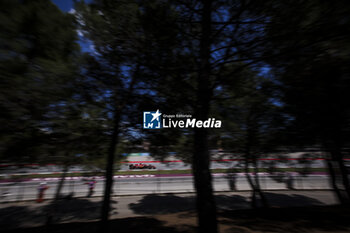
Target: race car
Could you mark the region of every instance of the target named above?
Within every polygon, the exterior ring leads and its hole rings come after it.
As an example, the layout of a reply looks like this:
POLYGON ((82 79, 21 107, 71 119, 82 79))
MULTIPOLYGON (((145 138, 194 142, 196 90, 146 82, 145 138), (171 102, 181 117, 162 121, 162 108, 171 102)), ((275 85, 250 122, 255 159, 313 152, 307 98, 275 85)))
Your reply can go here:
POLYGON ((141 164, 131 164, 129 165, 129 169, 155 169, 157 168, 153 165, 149 164, 145 164, 139 163, 141 164))

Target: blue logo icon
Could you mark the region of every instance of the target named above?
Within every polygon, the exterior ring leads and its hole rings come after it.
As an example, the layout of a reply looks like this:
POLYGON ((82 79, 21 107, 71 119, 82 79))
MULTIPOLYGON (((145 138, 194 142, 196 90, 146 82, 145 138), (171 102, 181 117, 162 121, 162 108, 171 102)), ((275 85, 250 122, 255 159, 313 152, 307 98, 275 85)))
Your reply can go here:
POLYGON ((160 110, 155 111, 157 112, 143 112, 143 128, 146 129, 158 129, 162 128, 161 119, 161 114, 163 114, 158 111, 160 110))

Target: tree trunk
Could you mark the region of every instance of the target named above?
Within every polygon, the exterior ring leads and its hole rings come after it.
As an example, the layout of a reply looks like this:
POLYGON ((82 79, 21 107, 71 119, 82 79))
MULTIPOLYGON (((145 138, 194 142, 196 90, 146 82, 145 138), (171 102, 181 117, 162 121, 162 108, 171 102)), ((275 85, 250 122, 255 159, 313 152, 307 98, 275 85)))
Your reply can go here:
POLYGON ((338 200, 341 204, 345 204, 346 202, 342 194, 341 195, 341 190, 339 188, 337 184, 336 172, 335 171, 334 165, 334 161, 327 161, 328 170, 329 170, 330 179, 330 183, 333 188, 334 191, 338 199, 338 200))
POLYGON ((60 181, 57 187, 55 196, 55 200, 56 200, 60 199, 61 193, 62 188, 67 174, 69 166, 68 165, 64 165, 60 181))
MULTIPOLYGON (((198 232, 202 233, 207 232, 214 233, 218 232, 216 212, 216 206, 213 194, 212 179, 210 168, 210 157, 208 145, 208 130, 205 128, 196 128, 194 131, 194 151, 192 164, 193 166, 194 181, 196 192, 196 205, 198 216, 198 232)), ((194 115, 199 120, 204 120, 208 119, 210 107, 210 102, 212 91, 210 85, 210 80, 211 66, 210 62, 211 32, 211 7, 212 3, 211 0, 204 0, 203 4, 202 23, 201 21, 202 34, 200 42, 200 70, 197 77, 197 104, 194 115)))
MULTIPOLYGON (((262 206, 266 208, 270 207, 269 206, 266 198, 262 190, 261 189, 258 173, 258 167, 256 161, 253 162, 254 168, 254 177, 251 176, 249 170, 249 164, 248 159, 245 160, 245 172, 247 180, 250 186, 251 186, 252 192, 251 200, 252 208, 258 208, 257 195, 259 195, 261 202, 262 206)), ((246 158, 248 158, 250 157, 250 155, 246 155, 246 158)))
POLYGON ((342 201, 343 204, 349 204, 350 202, 350 186, 348 177, 348 173, 346 167, 345 167, 342 154, 339 148, 335 148, 335 149, 331 151, 331 156, 334 163, 333 165, 336 164, 338 168, 336 172, 335 172, 333 167, 333 171, 335 180, 335 182, 337 178, 340 179, 340 182, 345 190, 344 195, 342 195, 343 200, 342 201), (338 174, 335 173, 339 172, 338 173, 338 174))
POLYGON ((339 167, 342 180, 342 183, 345 189, 347 196, 347 204, 349 204, 350 200, 350 186, 349 182, 348 173, 347 169, 344 163, 343 156, 342 156, 340 151, 339 150, 337 157, 338 158, 337 160, 339 167))
MULTIPOLYGON (((255 208, 257 207, 256 192, 256 188, 252 178, 251 177, 249 173, 249 164, 248 160, 249 159, 245 159, 245 171, 246 177, 248 182, 251 187, 252 191, 251 202, 252 208, 256 209, 255 208)), ((247 158, 247 156, 245 157, 247 158)))
POLYGON ((196 205, 198 214, 198 218, 199 232, 213 232, 213 233, 217 232, 216 206, 213 194, 212 182, 212 178, 211 173, 209 168, 210 164, 210 158, 207 145, 207 135, 206 130, 201 130, 197 129, 199 130, 195 130, 195 149, 193 159, 193 170, 195 185, 196 192, 197 196, 196 205))
POLYGON ((270 207, 269 206, 269 205, 265 196, 265 195, 261 189, 259 177, 258 172, 258 166, 257 159, 254 159, 255 180, 255 183, 256 189, 260 197, 261 202, 263 207, 266 208, 270 207))
POLYGON ((114 124, 110 145, 109 147, 105 175, 105 184, 104 197, 101 212, 100 232, 106 233, 109 229, 108 223, 110 208, 110 202, 111 192, 113 184, 113 174, 114 168, 115 152, 118 142, 119 127, 120 121, 120 111, 116 111, 115 113, 114 120, 114 124))

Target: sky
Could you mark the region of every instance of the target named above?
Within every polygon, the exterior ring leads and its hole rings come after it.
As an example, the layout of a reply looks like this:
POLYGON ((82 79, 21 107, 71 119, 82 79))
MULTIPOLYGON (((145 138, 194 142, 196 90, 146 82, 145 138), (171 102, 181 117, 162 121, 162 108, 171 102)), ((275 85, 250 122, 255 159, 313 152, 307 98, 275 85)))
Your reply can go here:
POLYGON ((71 0, 51 0, 54 4, 58 6, 61 10, 66 12, 70 11, 73 7, 73 1, 71 0))
MULTIPOLYGON (((60 8, 63 12, 67 12, 71 11, 74 7, 74 5, 73 0, 51 0, 54 4, 60 8)), ((92 53, 93 51, 92 46, 92 42, 87 40, 80 36, 78 37, 80 38, 78 42, 80 44, 82 52, 87 52, 92 53)), ((89 2, 92 0, 88 1, 90 0, 86 1, 84 2, 89 2)))

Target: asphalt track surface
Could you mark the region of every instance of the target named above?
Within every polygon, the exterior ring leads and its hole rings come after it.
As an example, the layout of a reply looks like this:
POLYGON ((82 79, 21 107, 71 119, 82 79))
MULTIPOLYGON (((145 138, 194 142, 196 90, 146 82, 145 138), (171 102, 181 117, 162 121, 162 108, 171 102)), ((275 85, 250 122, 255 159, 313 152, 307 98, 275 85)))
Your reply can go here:
MULTIPOLYGON (((178 175, 136 175, 114 176, 113 196, 150 194, 173 193, 194 193, 193 178, 190 174, 182 174, 178 175)), ((283 174, 279 175, 272 175, 265 173, 260 173, 260 178, 261 188, 267 190, 287 190, 289 187, 297 190, 312 190, 316 189, 323 190, 327 190, 331 189, 328 176, 321 174, 314 174, 306 176, 302 176, 296 173, 283 174)), ((24 182, 12 182, 0 183, 0 191, 1 195, 0 202, 5 202, 29 200, 36 200, 38 193, 38 188, 41 182, 46 182, 49 188, 45 193, 45 199, 51 199, 54 197, 59 180, 58 178, 39 178, 24 182)), ((230 177, 226 174, 213 174, 213 179, 214 189, 216 192, 225 191, 246 191, 251 189, 244 174, 240 173, 230 177)), ((62 196, 67 196, 82 197, 87 196, 88 192, 87 178, 77 177, 68 177, 65 181, 61 192, 62 196)), ((103 177, 95 177, 97 182, 95 188, 93 196, 98 197, 103 195, 104 181, 103 177)))

